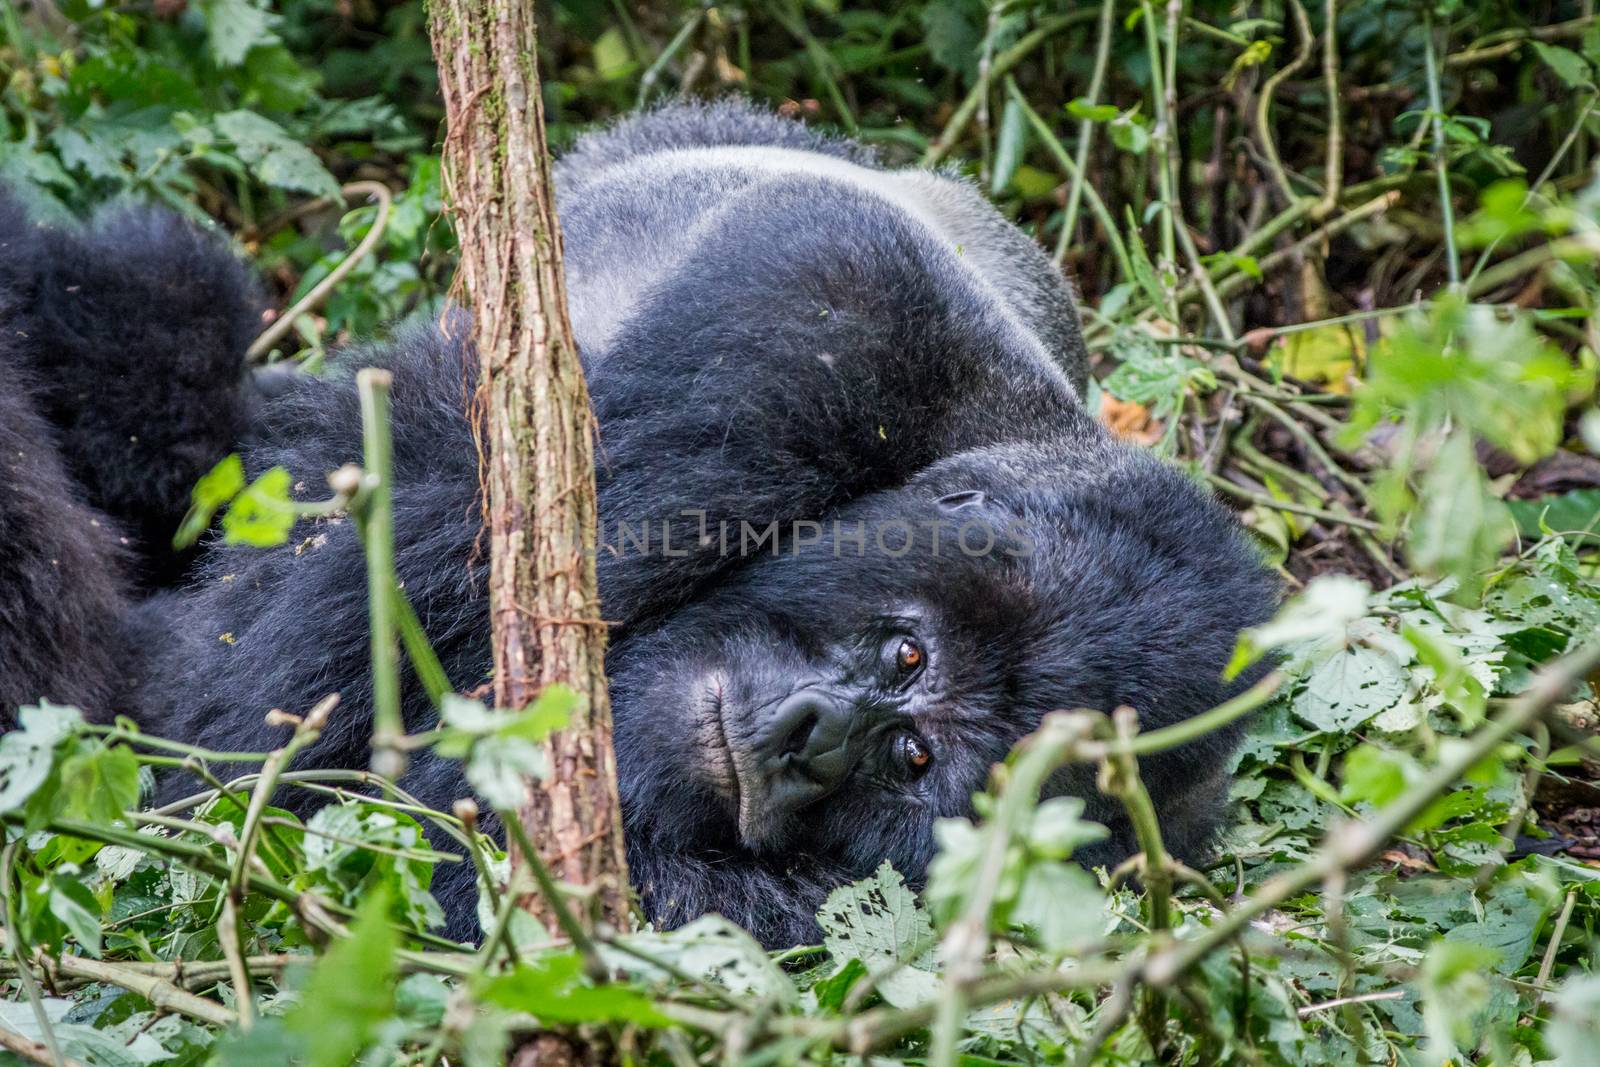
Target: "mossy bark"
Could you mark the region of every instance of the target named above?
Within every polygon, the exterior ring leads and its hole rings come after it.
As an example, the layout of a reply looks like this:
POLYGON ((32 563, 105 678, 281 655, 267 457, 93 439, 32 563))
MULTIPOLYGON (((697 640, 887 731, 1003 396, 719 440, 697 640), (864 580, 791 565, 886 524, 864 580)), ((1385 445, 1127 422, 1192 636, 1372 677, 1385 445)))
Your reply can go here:
MULTIPOLYGON (((593 906, 582 909, 585 923, 602 920, 626 929, 628 898, 608 694, 602 665, 606 638, 597 596, 593 549, 597 511, 593 463, 593 419, 568 313, 536 58, 536 35, 532 0, 428 0, 429 23, 446 111, 445 189, 462 250, 456 285, 470 301, 479 370, 476 410, 491 567, 489 594, 493 629, 495 702, 498 707, 523 708, 549 683, 567 683, 581 698, 571 726, 548 742, 550 774, 543 782, 530 781, 520 818, 556 879, 592 890, 593 906)), ((552 930, 558 928, 548 902, 532 897, 525 904, 552 930)))

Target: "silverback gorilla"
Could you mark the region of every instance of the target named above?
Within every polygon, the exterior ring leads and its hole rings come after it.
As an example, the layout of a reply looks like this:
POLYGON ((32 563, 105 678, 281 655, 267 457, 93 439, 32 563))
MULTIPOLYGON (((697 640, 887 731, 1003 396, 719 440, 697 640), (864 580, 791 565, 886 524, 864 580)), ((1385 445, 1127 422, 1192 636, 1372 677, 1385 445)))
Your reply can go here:
MULTIPOLYGON (((1238 630, 1269 615, 1276 589, 1228 516, 1178 472, 1106 435, 1083 407, 1086 358, 1069 289, 1049 260, 962 181, 940 173, 881 169, 868 151, 739 102, 664 106, 581 139, 556 167, 573 320, 599 424, 600 575, 629 858, 646 913, 664 924, 721 911, 773 946, 815 937, 813 914, 828 890, 889 860, 915 883, 929 864, 936 818, 964 814, 991 767, 1052 708, 1134 706, 1151 729, 1208 709, 1235 691, 1219 677, 1238 630)), ((227 249, 164 213, 123 208, 78 231, 42 229, 0 205, 0 701, 7 708, 42 697, 135 716, 151 732, 221 749, 269 748, 282 738, 262 723, 268 708, 304 709, 336 689, 344 702, 302 767, 364 766, 371 728, 363 555, 349 523, 323 519, 275 551, 208 545, 191 561, 163 552, 197 477, 229 450, 240 450, 252 474, 281 463, 315 496, 325 473, 362 454, 353 368, 392 368, 399 575, 456 686, 477 686, 490 668, 475 453, 465 408, 472 370, 460 320, 403 329, 395 342, 350 350, 331 374, 249 379, 241 356, 259 320, 256 291, 227 249)), ((1227 731, 1147 761, 1148 782, 1176 854, 1201 855, 1225 807, 1227 731)), ((1085 774, 1061 774, 1051 789, 1081 793, 1112 834, 1088 862, 1113 862, 1132 849, 1130 830, 1085 774)), ((455 937, 474 933, 471 864, 446 864, 434 880, 455 937)), ((422 754, 405 784, 443 809, 466 790, 457 764, 422 754)), ((431 703, 415 679, 406 680, 408 729, 431 726, 431 703)))

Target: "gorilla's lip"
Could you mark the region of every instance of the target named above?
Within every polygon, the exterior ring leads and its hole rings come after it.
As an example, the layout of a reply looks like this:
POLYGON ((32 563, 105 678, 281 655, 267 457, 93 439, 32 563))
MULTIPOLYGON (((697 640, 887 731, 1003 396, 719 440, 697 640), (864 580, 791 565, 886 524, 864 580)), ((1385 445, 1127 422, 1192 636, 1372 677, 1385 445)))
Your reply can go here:
POLYGON ((724 716, 726 679, 719 673, 710 677, 703 705, 708 728, 702 732, 715 764, 713 768, 713 784, 718 790, 729 794, 735 811, 741 811, 743 795, 736 756, 728 737, 724 716))

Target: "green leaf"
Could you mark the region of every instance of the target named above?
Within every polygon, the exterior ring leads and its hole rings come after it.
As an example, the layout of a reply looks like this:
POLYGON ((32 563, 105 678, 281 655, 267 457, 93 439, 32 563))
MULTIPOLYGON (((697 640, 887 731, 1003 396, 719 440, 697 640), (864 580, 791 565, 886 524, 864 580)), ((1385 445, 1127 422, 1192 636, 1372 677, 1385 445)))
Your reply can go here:
POLYGON ((839 1012, 849 992, 859 980, 866 977, 868 972, 864 964, 858 959, 853 958, 849 960, 832 975, 817 982, 812 988, 819 1010, 826 1012, 839 1012))
POLYGON ((336 199, 341 196, 338 183, 313 152, 272 121, 251 111, 237 110, 216 114, 214 122, 219 133, 233 143, 239 158, 251 166, 262 181, 280 188, 311 193, 336 199))
POLYGON ((582 976, 582 961, 575 952, 548 955, 535 961, 521 963, 510 973, 479 982, 474 990, 481 1001, 532 1014, 544 1023, 626 1023, 657 1028, 673 1026, 673 1021, 658 1010, 650 998, 624 985, 612 984, 601 986, 587 985, 582 976))
POLYGON ((465 766, 465 774, 474 791, 494 808, 515 809, 525 800, 527 780, 543 780, 549 772, 548 759, 541 745, 516 738, 484 741, 473 745, 465 766))
POLYGON ((139 766, 136 756, 125 746, 108 747, 96 742, 92 745, 82 745, 62 762, 60 773, 60 790, 63 801, 61 812, 65 817, 102 825, 121 822, 126 811, 137 806, 139 798, 139 766))
POLYGON ((58 919, 88 955, 99 957, 101 944, 101 907, 88 888, 75 879, 61 875, 51 875, 48 905, 50 913, 58 919))
POLYGON ((273 43, 278 39, 270 30, 277 20, 271 13, 246 0, 200 0, 199 7, 205 20, 212 54, 219 66, 228 67, 237 66, 243 62, 250 50, 258 45, 273 43))
POLYGON ((317 811, 307 823, 304 844, 305 868, 333 897, 348 905, 355 905, 380 890, 393 901, 393 918, 423 930, 442 923, 443 913, 429 891, 433 873, 432 863, 424 855, 406 855, 430 848, 420 825, 407 813, 361 802, 329 805, 317 811))
POLYGON ((1012 924, 1031 930, 1043 949, 1053 952, 1065 952, 1099 937, 1106 933, 1107 919, 1104 896, 1094 877, 1081 867, 1061 862, 1034 863, 1027 869, 1010 916, 1012 924))
POLYGON ((1540 41, 1530 42, 1541 61, 1569 88, 1584 88, 1593 86, 1593 72, 1587 60, 1577 53, 1562 47, 1546 44, 1540 41))
POLYGON ((307 1050, 306 1067, 348 1067, 394 1012, 398 936, 389 924, 390 901, 386 889, 367 896, 350 928, 350 936, 335 942, 312 971, 295 1010, 284 1021, 289 1031, 303 1037, 307 1050))
POLYGON ((555 683, 545 687, 532 704, 519 713, 498 716, 494 734, 501 738, 517 738, 528 741, 541 742, 554 733, 568 726, 579 699, 576 692, 565 684, 555 683))
POLYGON ((920 17, 924 40, 933 61, 944 69, 971 79, 976 73, 982 31, 974 12, 981 14, 982 8, 965 0, 933 0, 922 9, 920 17))
POLYGON ((1027 831, 1028 850, 1036 857, 1053 860, 1067 860, 1080 846, 1104 839, 1110 834, 1105 826, 1082 818, 1086 805, 1083 798, 1075 796, 1056 796, 1042 801, 1033 812, 1027 831))
POLYGON ((637 65, 619 28, 613 25, 605 30, 594 42, 592 55, 596 71, 603 81, 613 81, 630 75, 637 65))
POLYGON ((235 498, 222 520, 225 541, 230 544, 244 544, 264 548, 283 544, 297 519, 297 511, 290 493, 293 476, 282 466, 269 469, 235 498))
POLYGON ((1416 767, 1415 761, 1407 754, 1364 743, 1347 754, 1343 763, 1340 799, 1349 804, 1364 802, 1380 807, 1391 802, 1403 794, 1412 778, 1416 767))
POLYGON ((817 917, 829 952, 840 966, 857 959, 879 981, 879 993, 894 1007, 911 1008, 935 998, 940 987, 931 951, 935 943, 932 923, 899 874, 886 860, 870 878, 833 890, 817 917))
POLYGON ((51 779, 55 749, 58 743, 83 724, 82 715, 74 708, 42 702, 35 706, 25 706, 18 711, 19 728, 0 735, 0 813, 15 812, 29 804, 36 791, 51 779))
POLYGON ((990 195, 998 197, 1007 191, 1027 149, 1028 125, 1021 103, 1014 97, 1008 97, 1002 115, 997 141, 990 186, 990 195))
POLYGON ((1415 568, 1431 574, 1448 574, 1467 582, 1492 561, 1510 540, 1515 529, 1505 505, 1490 492, 1485 474, 1477 460, 1471 437, 1462 430, 1452 433, 1438 451, 1421 483, 1419 507, 1409 540, 1410 558, 1415 568))
POLYGON ((1116 106, 1108 104, 1093 104, 1087 98, 1081 97, 1073 100, 1066 105, 1066 109, 1069 114, 1076 118, 1093 122, 1105 122, 1116 118, 1119 112, 1116 106))
POLYGON ((1391 655, 1373 649, 1359 646, 1335 652, 1308 677, 1305 687, 1292 704, 1297 718, 1324 732, 1346 732, 1364 723, 1395 704, 1405 692, 1406 682, 1402 667, 1391 655))
POLYGON ((796 989, 786 974, 747 932, 719 915, 704 915, 670 932, 641 929, 620 938, 620 943, 641 951, 648 959, 603 944, 600 950, 608 967, 644 983, 665 986, 679 986, 679 975, 688 974, 738 995, 776 1003, 790 1003, 796 999, 796 989))
POLYGON ((245 488, 246 480, 242 461, 238 454, 230 454, 218 463, 198 481, 192 490, 190 507, 173 538, 173 547, 178 550, 192 546, 209 526, 217 511, 232 500, 245 488))
POLYGON ((1585 531, 1600 531, 1600 487, 1574 490, 1558 495, 1551 495, 1529 500, 1507 501, 1506 505, 1516 523, 1520 535, 1530 540, 1536 540, 1543 536, 1546 529, 1558 533, 1585 531))
POLYGON ((1324 575, 1313 579, 1303 592, 1288 601, 1271 621, 1240 633, 1233 655, 1223 676, 1230 681, 1269 650, 1297 646, 1313 653, 1344 641, 1350 625, 1366 614, 1371 590, 1365 582, 1343 575, 1324 575))

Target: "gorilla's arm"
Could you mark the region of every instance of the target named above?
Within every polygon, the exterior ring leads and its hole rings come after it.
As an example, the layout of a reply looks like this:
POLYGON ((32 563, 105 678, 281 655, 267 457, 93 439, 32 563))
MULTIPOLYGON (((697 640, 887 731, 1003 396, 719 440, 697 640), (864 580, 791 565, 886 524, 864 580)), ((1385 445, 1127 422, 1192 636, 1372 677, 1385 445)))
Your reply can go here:
POLYGON ((629 841, 630 877, 639 893, 648 918, 667 928, 675 927, 706 913, 721 914, 746 930, 755 931, 770 949, 819 942, 820 932, 814 917, 832 890, 853 880, 848 872, 812 857, 796 857, 786 865, 753 862, 748 855, 719 857, 702 853, 685 853, 655 850, 646 843, 629 841))
POLYGON ((88 502, 116 519, 146 557, 146 579, 176 578, 181 562, 168 547, 196 481, 234 447, 246 424, 248 403, 243 381, 244 351, 259 325, 259 297, 247 270, 219 237, 203 232, 170 211, 133 207, 108 208, 83 227, 43 228, 31 222, 18 204, 0 189, 0 311, 11 361, 33 377, 37 408, 52 425, 66 469, 80 484, 88 502))
POLYGON ((0 336, 0 730, 7 728, 17 707, 46 699, 98 712, 108 709, 119 666, 111 638, 125 609, 120 573, 124 560, 109 522, 78 499, 78 491, 55 451, 54 434, 33 409, 31 393, 24 375, 8 360, 4 338, 0 336))

